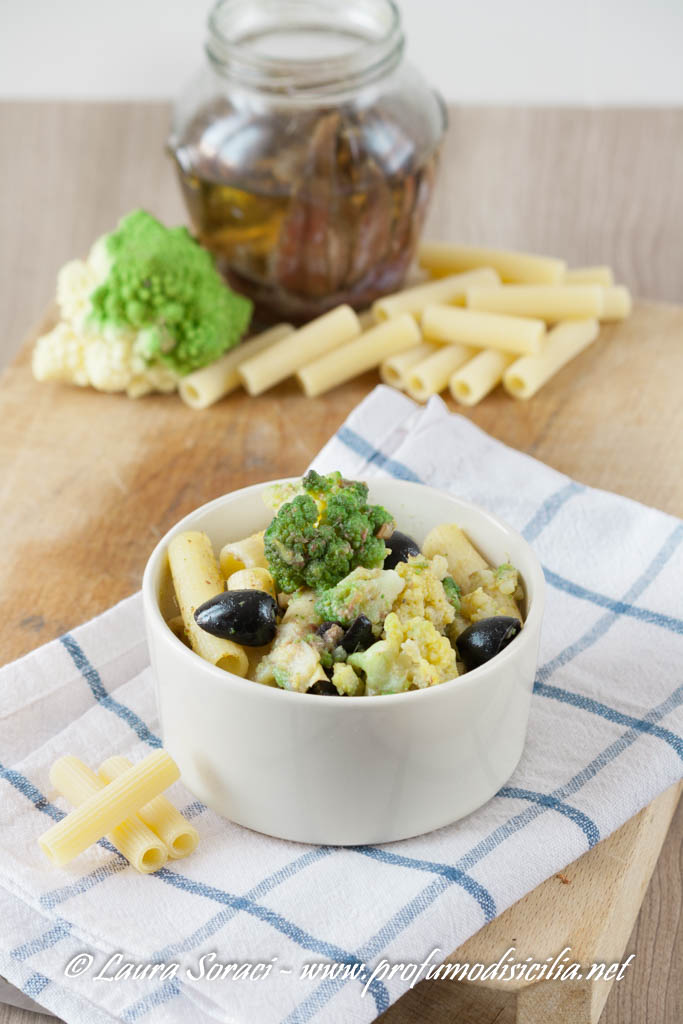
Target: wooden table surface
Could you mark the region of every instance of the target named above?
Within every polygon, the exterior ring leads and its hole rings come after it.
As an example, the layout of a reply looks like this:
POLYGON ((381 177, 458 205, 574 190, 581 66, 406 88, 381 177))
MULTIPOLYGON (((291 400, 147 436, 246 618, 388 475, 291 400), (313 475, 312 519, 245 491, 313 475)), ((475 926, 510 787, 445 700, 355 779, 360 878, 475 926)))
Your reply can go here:
MULTIPOLYGON (((137 402, 31 381, 26 347, 3 377, 0 387, 0 461, 4 536, 12 539, 0 568, 0 663, 65 631, 138 588, 141 570, 155 539, 191 508, 225 491, 269 477, 298 473, 376 380, 372 373, 318 400, 303 400, 290 381, 256 401, 237 394, 203 415, 187 409, 174 397, 150 397, 137 402)), ((637 295, 650 299, 683 300, 683 112, 493 110, 453 110, 438 194, 430 216, 433 236, 510 245, 565 256, 573 263, 608 262, 637 295)), ((7 358, 52 297, 56 270, 67 258, 84 253, 93 239, 130 208, 143 205, 168 221, 185 219, 174 178, 163 152, 168 109, 158 104, 11 104, 0 105, 2 139, 0 171, 15 187, 0 190, 3 337, 0 352, 7 358)), ((598 342, 528 404, 495 393, 466 415, 495 436, 588 484, 614 490, 678 515, 683 514, 683 485, 677 439, 683 436, 683 309, 641 301, 629 322, 605 328, 598 342)), ((612 992, 602 1019, 606 1024, 673 1024, 680 1019, 680 981, 668 968, 680 937, 680 880, 676 867, 682 820, 680 814, 669 836, 627 950, 636 953, 635 967, 612 992)), ((387 1024, 464 1022, 482 1024, 512 1020, 499 994, 424 983, 388 1011, 387 1024)), ((0 1011, 0 1024, 20 1022, 20 1011, 0 1011)))

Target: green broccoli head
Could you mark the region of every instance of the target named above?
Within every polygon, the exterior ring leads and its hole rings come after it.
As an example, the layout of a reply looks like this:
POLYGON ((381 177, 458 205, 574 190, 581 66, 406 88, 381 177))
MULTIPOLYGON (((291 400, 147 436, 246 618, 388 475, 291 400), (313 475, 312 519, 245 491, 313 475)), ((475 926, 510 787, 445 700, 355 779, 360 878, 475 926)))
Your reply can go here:
POLYGON ((248 299, 231 291, 216 270, 211 255, 195 241, 185 227, 167 228, 147 212, 138 209, 122 219, 117 229, 103 239, 108 270, 105 280, 91 295, 92 321, 100 329, 109 324, 139 331, 139 352, 150 362, 159 360, 181 376, 216 359, 237 343, 248 326, 252 305, 248 299))
POLYGON ((304 493, 283 504, 265 532, 264 541, 269 568, 279 588, 287 593, 304 586, 318 590, 331 588, 356 567, 374 568, 382 565, 387 551, 384 541, 376 535, 383 526, 393 525, 393 517, 383 507, 367 505, 368 488, 364 483, 343 481, 340 472, 324 477, 312 471, 302 481, 304 493))

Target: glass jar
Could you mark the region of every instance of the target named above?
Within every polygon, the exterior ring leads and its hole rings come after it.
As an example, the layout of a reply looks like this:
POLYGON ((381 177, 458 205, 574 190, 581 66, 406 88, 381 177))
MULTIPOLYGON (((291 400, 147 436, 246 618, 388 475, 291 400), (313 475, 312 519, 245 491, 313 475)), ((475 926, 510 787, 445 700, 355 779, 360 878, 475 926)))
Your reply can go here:
POLYGON ((208 64, 176 105, 169 142, 194 228, 201 242, 216 255, 218 266, 235 288, 252 297, 261 313, 301 322, 345 301, 362 309, 379 296, 399 289, 415 249, 434 181, 439 151, 448 120, 442 100, 403 59, 404 40, 398 10, 391 0, 219 0, 209 17, 208 64))

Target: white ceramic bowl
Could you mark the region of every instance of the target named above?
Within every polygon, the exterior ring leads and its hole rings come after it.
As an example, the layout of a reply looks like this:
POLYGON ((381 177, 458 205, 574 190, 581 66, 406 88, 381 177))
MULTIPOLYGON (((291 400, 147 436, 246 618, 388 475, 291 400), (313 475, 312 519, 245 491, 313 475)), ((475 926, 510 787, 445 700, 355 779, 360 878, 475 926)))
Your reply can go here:
POLYGON ((168 628, 160 610, 160 595, 168 578, 167 545, 173 535, 186 529, 205 530, 217 549, 265 527, 273 514, 261 501, 262 483, 225 495, 190 513, 164 536, 151 555, 143 579, 144 612, 164 744, 179 765, 184 783, 200 800, 229 819, 269 835, 309 843, 349 845, 383 843, 424 833, 459 819, 485 803, 509 779, 522 753, 537 662, 545 583, 540 563, 525 540, 505 523, 476 506, 413 482, 380 479, 369 481, 371 502, 383 504, 394 514, 398 527, 421 543, 433 525, 456 521, 493 565, 510 560, 520 571, 526 591, 526 616, 524 628, 503 652, 476 670, 432 688, 385 696, 333 698, 287 691, 258 684, 215 668, 186 647, 168 628))

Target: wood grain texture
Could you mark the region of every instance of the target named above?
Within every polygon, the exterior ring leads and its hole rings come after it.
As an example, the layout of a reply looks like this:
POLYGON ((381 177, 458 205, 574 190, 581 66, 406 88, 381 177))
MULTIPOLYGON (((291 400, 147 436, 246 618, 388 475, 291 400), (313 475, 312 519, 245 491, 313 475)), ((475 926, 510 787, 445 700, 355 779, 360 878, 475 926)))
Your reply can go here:
MULTIPOLYGON (((177 519, 197 505, 227 490, 274 476, 298 473, 377 379, 372 373, 317 400, 303 399, 290 381, 257 400, 238 394, 203 414, 187 409, 174 397, 151 397, 136 401, 32 381, 28 345, 0 382, 0 522, 14 542, 0 568, 0 663, 15 657, 87 619, 138 588, 143 565, 157 538, 177 519)), ((683 298, 682 196, 683 112, 454 110, 439 188, 430 218, 434 236, 517 246, 565 255, 574 263, 609 262, 638 295, 683 298)), ((14 146, 0 149, 0 178, 6 171, 21 187, 0 190, 0 255, 3 259, 0 357, 11 352, 53 292, 56 270, 67 258, 80 254, 125 211, 142 204, 169 221, 184 219, 179 196, 163 147, 169 110, 161 104, 0 104, 0 125, 14 146)), ((683 309, 641 302, 629 322, 605 328, 599 340, 527 404, 496 393, 465 414, 494 436, 587 483, 617 491, 675 514, 683 513, 683 482, 671 443, 682 435, 683 309)), ((608 998, 603 1024, 675 1024, 682 1018, 679 974, 669 970, 680 942, 680 816, 671 831, 629 948, 637 953, 634 968, 608 998)), ((445 983, 419 985, 386 1014, 390 1024, 464 1022, 468 1024, 506 1024, 515 1018, 510 995, 445 983)), ((541 927, 548 903, 538 889, 526 898, 541 927)), ((20 1011, 0 1010, 0 1024, 24 1024, 20 1011)))

